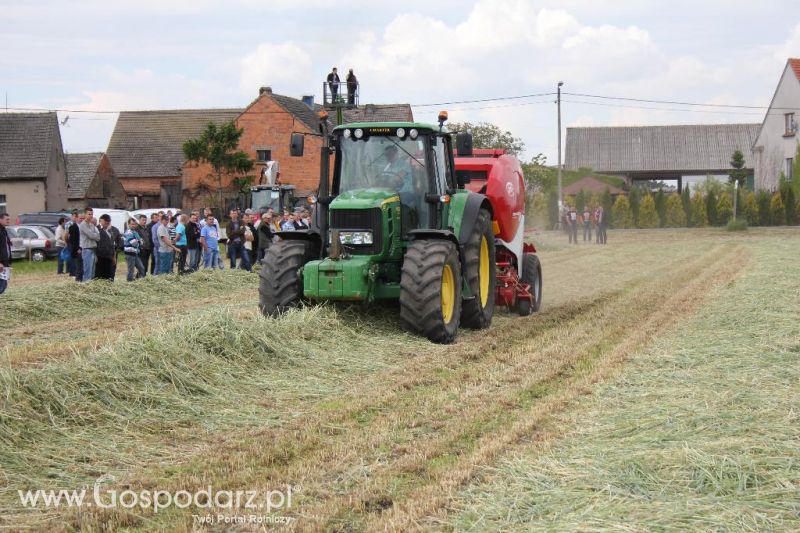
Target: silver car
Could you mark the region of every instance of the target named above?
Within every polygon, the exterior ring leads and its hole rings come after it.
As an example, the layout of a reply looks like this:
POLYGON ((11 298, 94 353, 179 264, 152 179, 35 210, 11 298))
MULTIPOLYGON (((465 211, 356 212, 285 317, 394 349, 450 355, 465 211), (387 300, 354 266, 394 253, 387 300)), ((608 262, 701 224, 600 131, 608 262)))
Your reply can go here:
POLYGON ((60 249, 56 247, 56 241, 54 233, 47 227, 31 225, 13 225, 6 228, 12 243, 12 258, 29 258, 36 262, 41 262, 48 258, 56 257, 59 253, 60 249))

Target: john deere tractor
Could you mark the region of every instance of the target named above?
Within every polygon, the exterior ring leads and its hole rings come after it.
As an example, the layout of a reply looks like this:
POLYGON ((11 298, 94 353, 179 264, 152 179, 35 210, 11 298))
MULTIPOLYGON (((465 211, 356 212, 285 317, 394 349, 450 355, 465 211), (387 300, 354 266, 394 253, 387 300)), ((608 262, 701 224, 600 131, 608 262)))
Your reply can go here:
MULTIPOLYGON (((319 192, 312 226, 308 231, 280 232, 281 240, 268 249, 260 274, 260 308, 265 315, 275 316, 306 301, 354 301, 399 300, 401 317, 413 329, 436 343, 450 343, 455 339, 459 326, 484 329, 490 325, 495 305, 495 240, 492 205, 484 195, 469 191, 456 178, 451 135, 444 127, 447 113, 441 113, 438 125, 399 122, 343 124, 329 131, 323 118, 320 132, 323 138, 319 192), (329 170, 330 154, 334 154, 332 176, 329 170)), ((467 134, 456 135, 459 155, 471 155, 471 137, 467 134)), ((291 155, 303 154, 304 135, 292 134, 291 155)))

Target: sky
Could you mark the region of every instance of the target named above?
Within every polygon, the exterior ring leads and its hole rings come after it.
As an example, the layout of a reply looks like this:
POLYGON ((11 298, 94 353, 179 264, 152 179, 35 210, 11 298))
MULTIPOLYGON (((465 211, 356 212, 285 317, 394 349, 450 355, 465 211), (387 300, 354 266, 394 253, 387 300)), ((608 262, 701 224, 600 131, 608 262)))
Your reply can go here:
MULTIPOLYGON (((361 103, 412 103, 416 120, 434 122, 440 109, 448 109, 450 121, 491 122, 522 138, 526 145, 524 160, 542 152, 553 165, 557 157, 557 113, 553 93, 561 80, 565 93, 713 104, 768 106, 788 57, 800 57, 800 23, 796 0, 679 0, 663 1, 649 0, 406 0, 399 2, 340 0, 140 0, 0 1, 0 51, 0 104, 9 108, 59 109, 64 147, 67 152, 105 151, 119 110, 246 107, 257 95, 259 86, 271 86, 276 93, 297 97, 312 93, 320 102, 323 81, 333 65, 342 73, 353 67, 361 85, 361 103), (541 94, 545 96, 460 104, 425 105, 541 94)), ((562 127, 743 122, 762 122, 764 111, 757 109, 654 104, 563 94, 562 127)))

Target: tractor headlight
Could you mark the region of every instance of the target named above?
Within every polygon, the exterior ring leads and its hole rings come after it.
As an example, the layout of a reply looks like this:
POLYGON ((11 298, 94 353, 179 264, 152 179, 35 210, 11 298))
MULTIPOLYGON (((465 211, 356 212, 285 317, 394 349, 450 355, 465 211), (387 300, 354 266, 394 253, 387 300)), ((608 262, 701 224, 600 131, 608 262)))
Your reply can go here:
POLYGON ((396 130, 396 134, 398 138, 402 138, 405 136, 406 132, 404 128, 399 128, 396 130))
POLYGON ((350 129, 345 129, 343 133, 343 136, 348 139, 350 138, 352 133, 350 129))
POLYGON ((373 244, 373 235, 371 231, 340 231, 339 234, 340 244, 362 245, 369 245, 373 244))
POLYGON ((413 140, 415 140, 418 136, 418 131, 415 129, 411 129, 409 132, 409 137, 413 140))
POLYGON ((354 130, 354 135, 356 139, 360 139, 363 138, 364 133, 363 129, 359 128, 358 128, 354 130))

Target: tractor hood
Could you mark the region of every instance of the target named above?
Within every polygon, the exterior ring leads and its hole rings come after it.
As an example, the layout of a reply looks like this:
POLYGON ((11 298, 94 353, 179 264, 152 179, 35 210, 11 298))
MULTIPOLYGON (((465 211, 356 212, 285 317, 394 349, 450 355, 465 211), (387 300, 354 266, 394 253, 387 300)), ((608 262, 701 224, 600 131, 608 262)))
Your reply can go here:
POLYGON ((365 188, 345 192, 336 197, 331 204, 331 209, 340 209, 344 208, 353 209, 358 209, 379 208, 389 200, 397 199, 399 202, 398 193, 390 189, 382 188, 365 188))

